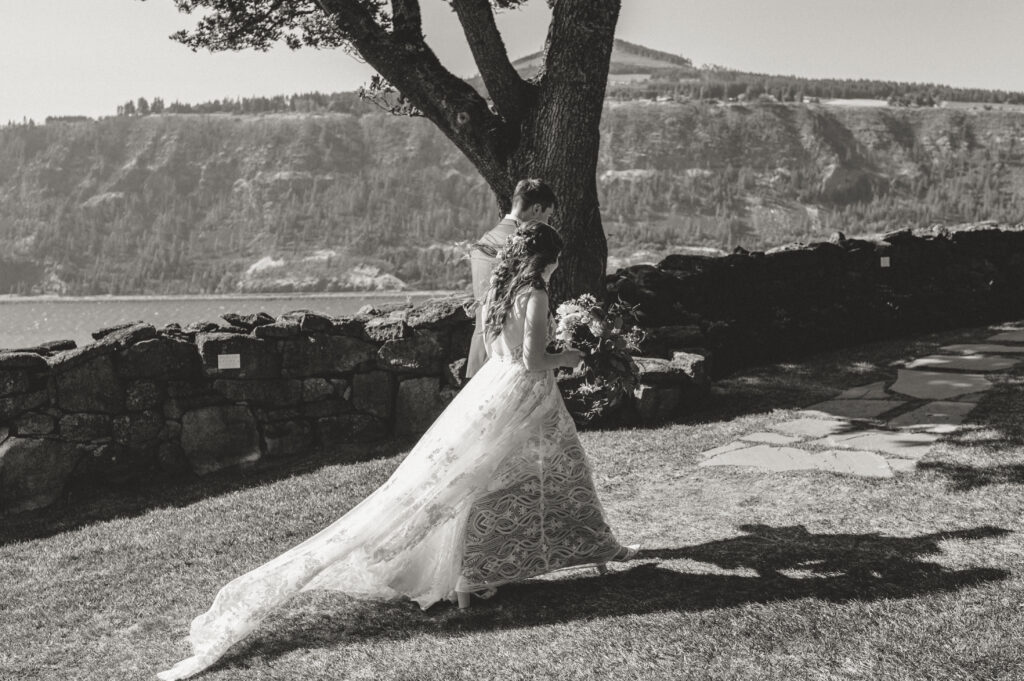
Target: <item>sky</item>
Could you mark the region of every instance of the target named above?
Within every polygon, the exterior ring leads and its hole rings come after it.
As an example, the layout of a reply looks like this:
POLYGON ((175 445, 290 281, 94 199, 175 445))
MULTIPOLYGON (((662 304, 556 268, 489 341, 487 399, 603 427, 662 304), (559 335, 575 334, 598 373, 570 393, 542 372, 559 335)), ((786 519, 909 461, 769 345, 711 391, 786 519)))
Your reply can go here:
MULTIPOLYGON (((762 73, 816 77, 859 78, 940 83, 957 86, 1024 91, 1024 50, 1019 49, 1019 30, 1024 24, 1024 2, 1018 0, 679 0, 623 0, 616 37, 689 58, 697 65, 713 64, 762 73)), ((0 0, 0 124, 31 118, 41 122, 47 115, 113 115, 118 105, 141 97, 196 102, 229 97, 354 90, 367 81, 373 70, 339 50, 289 50, 282 45, 268 52, 194 52, 167 37, 174 31, 194 25, 195 18, 179 13, 171 0, 0 0)), ((456 18, 444 0, 422 0, 427 41, 454 74, 469 76, 477 73, 456 18)), ((499 13, 499 24, 512 59, 542 49, 550 14, 544 0, 532 0, 522 9, 499 13)))

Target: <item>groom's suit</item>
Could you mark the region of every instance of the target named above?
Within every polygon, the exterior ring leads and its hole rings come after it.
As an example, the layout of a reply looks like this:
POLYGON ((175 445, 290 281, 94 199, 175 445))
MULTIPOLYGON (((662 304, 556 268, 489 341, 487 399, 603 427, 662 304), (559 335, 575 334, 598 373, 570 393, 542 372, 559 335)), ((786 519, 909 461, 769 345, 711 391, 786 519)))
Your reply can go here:
POLYGON ((484 341, 484 312, 482 304, 489 287, 497 250, 504 246, 507 239, 519 225, 518 221, 507 214, 495 227, 484 235, 472 248, 470 258, 473 293, 476 303, 476 316, 474 333, 472 337, 466 370, 466 377, 469 378, 475 374, 487 359, 484 341))

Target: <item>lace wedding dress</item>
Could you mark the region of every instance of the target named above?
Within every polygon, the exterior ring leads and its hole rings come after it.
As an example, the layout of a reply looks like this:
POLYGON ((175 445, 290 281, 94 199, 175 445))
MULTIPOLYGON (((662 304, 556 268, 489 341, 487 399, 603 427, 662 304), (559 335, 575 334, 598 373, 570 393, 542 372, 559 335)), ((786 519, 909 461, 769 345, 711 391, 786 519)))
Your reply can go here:
POLYGON ((234 644, 248 635, 271 610, 299 591, 329 588, 364 598, 411 598, 424 609, 442 599, 456 600, 456 593, 486 589, 566 567, 602 563, 627 557, 631 552, 617 542, 606 522, 572 418, 564 405, 552 371, 530 372, 522 361, 523 321, 526 295, 518 297, 502 334, 490 343, 490 358, 464 387, 414 447, 387 482, 330 526, 278 557, 225 585, 209 610, 192 621, 190 639, 194 654, 158 676, 165 681, 188 677, 212 665, 234 644))

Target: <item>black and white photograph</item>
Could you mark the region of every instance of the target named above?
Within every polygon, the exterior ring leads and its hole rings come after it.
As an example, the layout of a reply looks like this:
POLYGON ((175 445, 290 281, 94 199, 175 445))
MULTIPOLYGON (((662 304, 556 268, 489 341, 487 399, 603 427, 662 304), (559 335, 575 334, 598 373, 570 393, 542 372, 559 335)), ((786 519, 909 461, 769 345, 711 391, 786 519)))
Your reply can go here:
POLYGON ((1024 681, 1024 48, 1024 3, 1013 0, 203 0, 0 0, 0 681, 1024 681))

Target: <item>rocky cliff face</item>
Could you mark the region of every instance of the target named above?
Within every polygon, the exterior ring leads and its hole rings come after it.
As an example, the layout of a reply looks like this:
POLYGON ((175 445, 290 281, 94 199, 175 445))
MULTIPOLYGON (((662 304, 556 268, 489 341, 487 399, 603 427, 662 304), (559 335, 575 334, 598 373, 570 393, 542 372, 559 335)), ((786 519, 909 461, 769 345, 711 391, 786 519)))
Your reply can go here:
MULTIPOLYGON (((8 127, 0 130, 0 292, 121 293, 229 292, 251 290, 332 290, 391 287, 447 288, 464 285, 469 275, 456 242, 473 240, 497 217, 493 197, 470 164, 427 121, 372 114, 324 114, 206 115, 180 114, 8 127), (280 277, 254 276, 250 268, 265 259, 288 264, 280 277)), ((604 116, 600 177, 601 204, 613 254, 621 259, 643 249, 662 253, 686 245, 729 250, 738 245, 751 249, 820 238, 837 229, 849 234, 986 219, 1015 222, 1024 211, 1024 113, 980 108, 894 109, 770 103, 742 104, 611 102, 604 116)))

